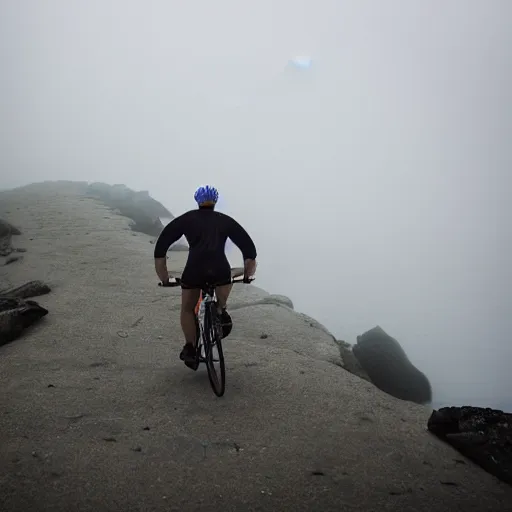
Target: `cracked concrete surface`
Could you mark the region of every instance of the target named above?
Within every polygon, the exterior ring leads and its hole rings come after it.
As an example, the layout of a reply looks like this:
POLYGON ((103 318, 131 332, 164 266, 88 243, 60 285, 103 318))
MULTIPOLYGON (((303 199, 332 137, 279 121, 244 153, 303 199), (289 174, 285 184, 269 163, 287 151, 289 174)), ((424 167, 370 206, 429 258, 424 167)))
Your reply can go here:
MULTIPOLYGON (((227 394, 219 399, 212 393, 204 367, 193 373, 177 359, 182 343, 178 314, 179 290, 157 288, 149 236, 130 232, 127 219, 115 215, 93 201, 45 186, 0 193, 0 217, 17 224, 23 231, 18 243, 27 249, 24 260, 0 269, 1 288, 40 278, 52 287, 52 293, 37 299, 50 312, 46 319, 15 341, 0 348, 0 511, 265 511, 269 510, 324 511, 512 511, 512 488, 492 477, 425 431, 430 409, 395 399, 332 363, 340 354, 330 335, 281 303, 263 303, 270 296, 253 285, 235 285, 231 301, 234 329, 224 343, 227 368, 227 394)), ((182 269, 186 254, 173 251, 169 268, 182 269)))

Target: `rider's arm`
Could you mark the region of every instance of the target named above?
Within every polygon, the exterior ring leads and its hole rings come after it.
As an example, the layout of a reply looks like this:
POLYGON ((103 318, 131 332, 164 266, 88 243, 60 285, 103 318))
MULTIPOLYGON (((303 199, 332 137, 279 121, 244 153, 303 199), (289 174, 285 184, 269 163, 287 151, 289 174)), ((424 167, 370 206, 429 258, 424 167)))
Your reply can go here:
POLYGON ((183 225, 184 221, 183 216, 179 216, 171 221, 161 232, 155 245, 154 254, 156 272, 161 282, 167 282, 169 278, 166 262, 166 255, 169 247, 183 236, 183 225))
POLYGON ((228 236, 239 249, 242 253, 244 261, 248 259, 255 260, 257 255, 256 247, 252 239, 243 227, 237 222, 234 219, 230 218, 228 236))

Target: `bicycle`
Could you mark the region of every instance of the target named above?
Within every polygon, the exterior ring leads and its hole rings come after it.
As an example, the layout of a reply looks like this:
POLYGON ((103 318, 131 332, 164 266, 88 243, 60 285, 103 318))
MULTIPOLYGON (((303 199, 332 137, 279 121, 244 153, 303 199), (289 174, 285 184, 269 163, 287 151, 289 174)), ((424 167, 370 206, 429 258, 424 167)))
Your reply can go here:
MULTIPOLYGON (((222 346, 222 328, 217 309, 215 290, 215 284, 206 283, 202 286, 199 299, 195 309, 196 315, 196 327, 197 331, 196 342, 196 358, 195 363, 184 362, 188 367, 196 371, 201 363, 205 363, 207 370, 210 383, 215 394, 219 397, 223 396, 225 391, 225 364, 222 346), (214 363, 219 363, 219 372, 217 372, 214 363), (214 349, 217 353, 217 360, 214 356, 214 349)), ((246 278, 238 279, 243 273, 243 269, 232 269, 232 273, 231 284, 241 283, 246 284, 250 284, 255 278, 246 278)), ((170 275, 170 279, 175 279, 165 284, 158 283, 159 286, 168 287, 176 287, 181 285, 181 278, 170 275)))

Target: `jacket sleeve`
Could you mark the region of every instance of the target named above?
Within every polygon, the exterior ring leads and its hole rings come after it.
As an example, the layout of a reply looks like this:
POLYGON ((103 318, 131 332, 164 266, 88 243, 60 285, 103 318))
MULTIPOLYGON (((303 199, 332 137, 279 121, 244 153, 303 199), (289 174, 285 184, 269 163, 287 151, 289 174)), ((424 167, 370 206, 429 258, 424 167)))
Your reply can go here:
POLYGON ((257 253, 255 245, 252 239, 243 227, 237 222, 234 219, 230 218, 228 236, 239 249, 242 253, 244 260, 249 259, 256 259, 257 253))
POLYGON ((184 232, 183 230, 184 220, 183 216, 178 216, 165 226, 165 227, 160 234, 155 245, 154 254, 155 259, 165 257, 170 246, 177 241, 183 236, 184 232))

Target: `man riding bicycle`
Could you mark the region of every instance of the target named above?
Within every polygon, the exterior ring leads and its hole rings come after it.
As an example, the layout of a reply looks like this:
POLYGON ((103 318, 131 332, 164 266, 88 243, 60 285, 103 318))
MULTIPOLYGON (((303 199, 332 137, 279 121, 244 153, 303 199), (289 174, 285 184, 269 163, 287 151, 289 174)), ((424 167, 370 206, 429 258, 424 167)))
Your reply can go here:
POLYGON ((256 258, 257 254, 254 242, 242 226, 229 216, 215 210, 219 192, 213 187, 200 187, 193 195, 199 209, 191 210, 172 220, 161 232, 155 246, 154 255, 156 273, 163 284, 168 283, 169 277, 166 262, 166 254, 170 246, 185 235, 189 246, 189 252, 187 262, 181 277, 182 299, 180 320, 186 342, 179 357, 186 362, 194 362, 196 355, 196 325, 195 308, 199 298, 202 286, 207 282, 216 284, 216 298, 220 317, 225 337, 232 329, 232 320, 226 309, 227 300, 232 289, 231 276, 231 268, 225 253, 225 245, 228 237, 232 240, 242 253, 244 260, 244 277, 253 277, 256 267, 256 258))

